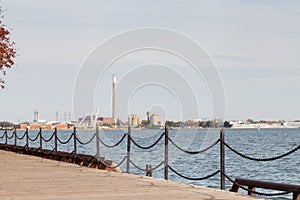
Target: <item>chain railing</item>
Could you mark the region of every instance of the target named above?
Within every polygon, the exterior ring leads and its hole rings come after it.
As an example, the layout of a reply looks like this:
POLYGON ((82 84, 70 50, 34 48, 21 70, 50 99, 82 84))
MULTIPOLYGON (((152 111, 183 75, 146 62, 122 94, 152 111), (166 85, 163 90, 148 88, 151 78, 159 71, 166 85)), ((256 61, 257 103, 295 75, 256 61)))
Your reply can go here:
MULTIPOLYGON (((300 149, 300 145, 280 155, 266 158, 259 158, 251 157, 242 153, 235 149, 225 142, 225 138, 224 140, 225 135, 223 133, 222 135, 223 130, 222 129, 220 139, 221 149, 221 171, 220 169, 221 175, 221 187, 222 189, 222 184, 225 184, 225 178, 230 181, 233 185, 233 187, 240 188, 248 192, 248 194, 254 196, 255 194, 265 196, 279 196, 286 195, 292 193, 293 193, 293 199, 297 200, 300 199, 300 186, 294 186, 294 188, 291 188, 287 190, 282 190, 282 188, 274 186, 277 183, 264 182, 264 184, 258 184, 262 182, 262 181, 251 180, 252 182, 251 186, 247 188, 235 181, 229 176, 225 173, 225 151, 224 147, 226 147, 235 154, 241 157, 242 158, 253 161, 262 162, 268 162, 277 160, 288 156, 294 153, 300 149), (272 193, 258 192, 254 190, 257 187, 268 189, 277 190, 279 190, 283 192, 272 193), (268 187, 268 183, 269 184, 273 185, 273 187, 268 187)), ((237 192, 237 190, 235 191, 231 189, 231 191, 236 192, 237 192)), ((286 186, 289 184, 281 184, 286 186)))
POLYGON ((226 147, 234 153, 238 155, 243 158, 254 161, 262 162, 273 161, 283 158, 290 155, 291 154, 299 150, 300 149, 300 145, 298 145, 298 146, 283 154, 277 156, 265 158, 259 158, 251 157, 242 153, 241 153, 235 149, 233 148, 225 142, 223 142, 226 147))
POLYGON ((104 146, 108 148, 112 148, 116 147, 120 144, 121 144, 123 140, 124 140, 127 135, 125 132, 124 135, 122 137, 116 144, 112 145, 107 144, 103 141, 102 141, 100 137, 99 139, 100 143, 104 145, 104 146))
POLYGON ((29 141, 35 142, 39 139, 40 146, 31 151, 39 152, 43 147, 43 142, 49 142, 54 139, 54 149, 42 152, 43 155, 54 155, 57 159, 58 155, 62 159, 70 158, 72 156, 75 160, 78 159, 82 164, 91 165, 91 163, 97 163, 110 168, 115 169, 121 166, 126 160, 126 172, 130 173, 130 164, 141 171, 146 172, 146 174, 152 176, 152 172, 164 166, 164 177, 167 181, 169 177, 169 170, 178 176, 187 180, 198 181, 204 180, 220 174, 220 188, 225 191, 225 179, 226 179, 238 187, 246 191, 250 194, 255 194, 267 196, 275 196, 288 194, 299 190, 299 188, 294 188, 277 193, 269 193, 257 192, 247 188, 237 182, 226 174, 225 169, 225 148, 227 148, 234 153, 242 158, 254 161, 263 162, 273 161, 290 155, 300 149, 300 145, 281 155, 265 158, 255 158, 242 153, 235 149, 225 142, 225 134, 224 130, 220 130, 220 138, 206 148, 195 151, 187 150, 181 147, 169 137, 169 131, 166 126, 164 131, 151 145, 145 146, 138 143, 131 135, 131 127, 129 127, 128 132, 124 133, 120 139, 115 144, 111 145, 104 142, 100 137, 99 128, 96 129, 96 133, 94 133, 88 141, 83 141, 78 138, 76 127, 70 136, 64 142, 58 135, 57 128, 48 139, 43 136, 41 128, 35 137, 29 137, 28 128, 22 136, 18 136, 15 129, 10 137, 6 130, 0 137, 1 140, 5 139, 5 143, 0 144, 0 147, 4 147, 13 146, 13 150, 17 148, 17 141, 26 138, 26 145, 21 148, 29 149, 29 141), (191 154, 191 155, 204 153, 216 146, 219 142, 220 148, 220 168, 211 174, 201 177, 189 177, 182 174, 169 165, 169 142, 179 150, 187 154, 191 154), (156 166, 152 168, 152 166, 148 164, 145 168, 138 166, 131 158, 131 142, 138 148, 142 150, 147 150, 155 147, 164 137, 164 159, 156 166), (112 164, 112 162, 100 158, 100 144, 107 148, 114 148, 120 145, 124 141, 127 136, 127 155, 123 157, 120 163, 116 164, 112 164), (77 151, 77 142, 81 145, 88 145, 95 139, 96 141, 96 148, 97 152, 95 156, 78 154, 77 151), (58 153, 58 143, 64 145, 70 143, 73 138, 73 151, 69 153, 58 153), (9 140, 11 140, 14 139, 14 144, 9 144, 9 140))
POLYGON ((133 136, 127 136, 130 137, 131 142, 137 147, 144 150, 150 149, 157 145, 163 137, 165 135, 163 132, 160 137, 152 144, 148 146, 143 146, 138 144, 132 137, 133 136))

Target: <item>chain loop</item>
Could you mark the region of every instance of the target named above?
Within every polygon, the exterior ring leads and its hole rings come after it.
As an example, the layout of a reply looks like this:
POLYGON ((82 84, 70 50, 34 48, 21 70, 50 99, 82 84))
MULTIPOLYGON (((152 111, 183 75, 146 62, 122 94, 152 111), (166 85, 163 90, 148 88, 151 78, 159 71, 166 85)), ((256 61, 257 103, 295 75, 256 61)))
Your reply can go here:
POLYGON ((238 155, 246 159, 252 160, 255 161, 273 161, 279 159, 280 159, 289 155, 295 152, 300 149, 300 145, 293 149, 289 151, 288 152, 278 156, 267 158, 256 158, 248 156, 239 152, 230 146, 225 142, 222 143, 233 152, 238 155))
POLYGON ((126 132, 122 137, 117 143, 113 145, 109 145, 103 142, 100 138, 98 139, 105 147, 110 148, 117 147, 125 138, 127 134, 126 132))
POLYGON ((21 140, 24 139, 25 135, 26 137, 26 132, 25 132, 22 137, 18 137, 17 133, 16 135, 17 139, 21 140))
POLYGON ((90 140, 86 142, 83 142, 78 139, 78 137, 74 138, 82 145, 87 145, 88 144, 95 138, 96 134, 95 132, 94 134, 90 140))
POLYGON ((57 136, 57 140, 62 144, 66 144, 69 143, 72 138, 73 138, 74 134, 75 133, 72 133, 69 138, 69 139, 65 141, 61 141, 57 136))
POLYGON ((45 139, 42 135, 42 141, 43 139, 46 143, 47 142, 51 141, 55 134, 54 132, 49 139, 45 139))
POLYGON ((0 139, 4 138, 5 134, 5 131, 1 137, 0 135, 0 139))
POLYGON ((218 170, 215 172, 211 174, 204 177, 196 178, 192 178, 185 176, 181 174, 175 170, 170 166, 168 164, 168 168, 176 174, 181 177, 185 179, 190 180, 196 181, 203 180, 210 178, 218 174, 219 172, 220 174, 220 170, 218 170))
POLYGON ((12 139, 14 135, 14 131, 11 136, 12 137, 7 136, 7 139, 12 139))
POLYGON ((28 139, 33 142, 37 140, 37 139, 40 135, 40 131, 33 140, 32 137, 31 139, 29 135, 28 134, 28 139))
POLYGON ((205 152, 212 148, 219 143, 220 140, 219 139, 215 142, 206 148, 198 151, 191 151, 185 150, 177 145, 177 144, 173 142, 171 138, 168 137, 168 140, 178 149, 188 154, 194 154, 192 155, 197 154, 203 153, 205 152))
POLYGON ((145 146, 147 147, 139 145, 135 140, 134 141, 130 135, 128 135, 128 138, 129 136, 134 145, 141 149, 147 150, 145 149, 150 149, 157 145, 158 143, 162 138, 165 134, 166 133, 162 133, 160 137, 151 145, 149 146, 145 146))

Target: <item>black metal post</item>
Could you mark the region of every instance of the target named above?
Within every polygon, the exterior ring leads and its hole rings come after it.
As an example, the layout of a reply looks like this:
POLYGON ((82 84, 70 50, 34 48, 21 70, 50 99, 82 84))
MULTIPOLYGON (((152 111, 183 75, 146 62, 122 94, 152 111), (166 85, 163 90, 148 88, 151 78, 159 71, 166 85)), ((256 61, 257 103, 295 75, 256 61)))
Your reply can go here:
POLYGON ((26 147, 29 148, 29 140, 28 129, 27 127, 25 132, 26 136, 26 147))
POLYGON ((55 145, 55 153, 56 155, 58 150, 57 137, 57 129, 55 126, 55 133, 54 131, 55 136, 54 134, 55 141, 54 139, 55 145))
POLYGON ((42 128, 40 128, 40 134, 39 132, 40 136, 39 134, 40 144, 40 149, 43 149, 42 142, 42 128))
POLYGON ((221 171, 220 176, 220 186, 221 190, 225 190, 225 174, 224 176, 225 172, 225 144, 224 146, 225 136, 224 129, 221 129, 220 134, 220 173, 221 171))
POLYGON ((8 143, 8 139, 7 130, 5 130, 5 142, 6 146, 8 143))
POLYGON ((151 177, 152 177, 152 166, 149 164, 147 164, 146 167, 146 176, 151 177))
POLYGON ((13 133, 15 137, 14 139, 15 141, 14 146, 17 146, 17 132, 15 128, 13 133))
POLYGON ((127 139, 127 160, 126 169, 126 173, 129 173, 130 169, 130 157, 131 141, 131 127, 129 124, 128 128, 127 139))
POLYGON ((76 157, 77 152, 77 148, 76 139, 77 139, 76 132, 76 127, 74 127, 73 137, 74 141, 74 153, 76 157))
POLYGON ((300 193, 297 192, 293 192, 293 200, 300 200, 300 193))
POLYGON ((167 180, 168 180, 168 128, 166 124, 165 126, 165 153, 164 157, 165 155, 164 168, 164 179, 167 180))
POLYGON ((99 143, 100 138, 99 127, 97 127, 96 130, 96 146, 97 152, 96 157, 97 161, 100 161, 100 141, 99 143))

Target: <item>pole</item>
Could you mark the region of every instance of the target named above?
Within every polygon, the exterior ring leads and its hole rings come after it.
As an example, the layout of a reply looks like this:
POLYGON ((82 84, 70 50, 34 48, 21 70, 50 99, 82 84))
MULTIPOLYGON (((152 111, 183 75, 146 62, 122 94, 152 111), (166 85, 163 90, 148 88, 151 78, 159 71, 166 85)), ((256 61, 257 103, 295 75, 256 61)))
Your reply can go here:
POLYGON ((164 169, 164 176, 165 180, 168 180, 168 128, 166 124, 165 126, 165 154, 164 169))
POLYGON ((300 200, 300 193, 294 192, 293 193, 293 200, 300 200))
POLYGON ((5 130, 5 142, 6 146, 8 143, 8 139, 7 130, 5 130))
POLYGON ((25 132, 26 136, 26 147, 29 148, 29 140, 28 129, 27 127, 25 132))
POLYGON ((127 162, 126 169, 126 173, 129 173, 130 169, 130 156, 131 140, 131 127, 129 124, 128 128, 127 141, 127 162))
POLYGON ((224 147, 225 136, 224 129, 221 129, 220 134, 220 170, 221 174, 220 181, 221 190, 225 190, 225 175, 224 177, 225 171, 225 145, 224 147))
POLYGON ((149 164, 147 164, 146 167, 146 176, 151 177, 152 177, 152 166, 149 164))
POLYGON ((76 157, 77 152, 77 148, 76 139, 77 139, 76 132, 76 127, 74 127, 73 137, 74 141, 74 153, 76 157))
POLYGON ((13 145, 17 146, 17 134, 16 129, 14 129, 14 133, 13 133, 15 137, 15 144, 13 145))
POLYGON ((99 142, 100 138, 99 131, 99 127, 97 127, 96 130, 96 146, 97 152, 96 157, 97 161, 100 161, 100 143, 99 142))
POLYGON ((55 140, 55 152, 57 156, 58 147, 57 142, 57 129, 55 126, 55 133, 54 131, 55 136, 54 134, 55 140))
POLYGON ((40 149, 44 148, 42 146, 42 128, 40 128, 40 137, 39 135, 40 143, 40 149))

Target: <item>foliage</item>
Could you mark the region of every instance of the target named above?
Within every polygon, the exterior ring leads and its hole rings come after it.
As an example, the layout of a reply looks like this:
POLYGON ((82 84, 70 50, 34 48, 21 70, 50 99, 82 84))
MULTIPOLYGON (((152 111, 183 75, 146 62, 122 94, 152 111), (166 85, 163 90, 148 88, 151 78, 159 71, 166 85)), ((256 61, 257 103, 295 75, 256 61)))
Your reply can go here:
POLYGON ((247 122, 252 124, 257 123, 257 122, 252 119, 247 119, 247 122))
POLYGON ((148 125, 148 123, 149 125, 148 120, 142 120, 141 123, 141 125, 148 125))
POLYGON ((252 119, 247 119, 247 122, 251 124, 259 124, 257 123, 266 124, 275 124, 280 123, 278 124, 285 123, 285 120, 264 120, 256 121, 252 119))
POLYGON ((200 126, 204 128, 218 128, 223 127, 223 123, 217 120, 211 120, 207 121, 202 121, 199 123, 199 127, 200 126))
MULTIPOLYGON (((0 6, 0 73, 2 76, 6 75, 6 70, 10 68, 14 65, 14 59, 16 55, 15 43, 11 40, 10 31, 4 23, 3 25, 3 21, 2 21, 4 17, 2 10, 0 6)), ((0 77, 0 87, 3 89, 5 85, 5 81, 0 77)))
POLYGON ((103 126, 110 127, 111 127, 111 124, 109 123, 103 123, 103 126))
POLYGON ((166 121, 165 124, 166 125, 169 127, 180 127, 181 126, 183 122, 179 121, 178 122, 170 121, 166 121))
POLYGON ((186 126, 194 127, 199 125, 199 121, 189 120, 188 120, 184 123, 185 125, 186 126))
POLYGON ((26 121, 22 122, 21 124, 26 124, 28 127, 30 124, 30 122, 26 121))
POLYGON ((1 121, 3 122, 0 122, 0 127, 3 128, 11 128, 15 125, 13 123, 5 121, 1 121))

